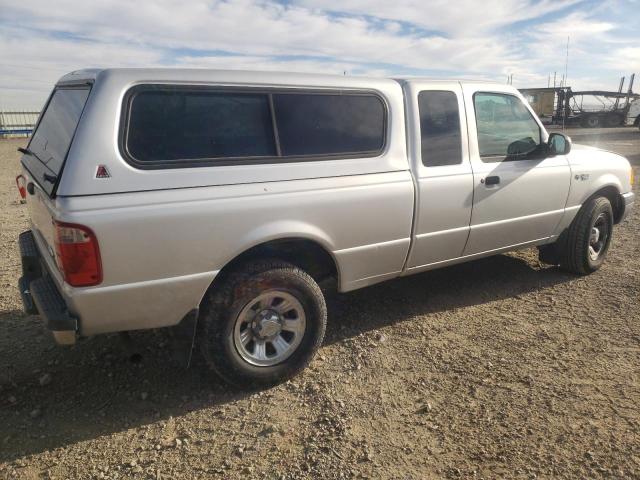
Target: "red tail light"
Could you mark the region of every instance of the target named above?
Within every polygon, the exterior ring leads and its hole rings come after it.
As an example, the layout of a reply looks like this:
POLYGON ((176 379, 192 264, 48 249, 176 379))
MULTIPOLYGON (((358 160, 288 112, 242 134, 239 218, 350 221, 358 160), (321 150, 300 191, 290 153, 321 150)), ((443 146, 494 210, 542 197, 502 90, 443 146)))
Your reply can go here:
POLYGON ((18 188, 20 195, 21 199, 24 200, 26 199, 26 193, 27 195, 26 186, 26 178, 22 175, 20 175, 16 177, 16 184, 18 188))
POLYGON ((102 271, 100 255, 97 239, 90 229, 82 225, 59 222, 55 222, 56 235, 55 239, 56 257, 59 268, 68 284, 75 287, 93 286, 102 282, 102 271))

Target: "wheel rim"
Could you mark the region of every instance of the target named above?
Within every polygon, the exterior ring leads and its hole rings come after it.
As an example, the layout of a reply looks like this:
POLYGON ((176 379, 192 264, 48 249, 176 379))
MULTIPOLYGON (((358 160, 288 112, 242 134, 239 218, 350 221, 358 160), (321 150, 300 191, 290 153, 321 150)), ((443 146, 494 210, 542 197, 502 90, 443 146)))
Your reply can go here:
POLYGON ((249 302, 242 310, 236 319, 233 338, 235 347, 239 355, 250 364, 258 366, 272 366, 282 362, 293 354, 302 341, 306 326, 306 318, 302 304, 294 296, 287 292, 275 290, 271 290, 261 294, 249 302))
POLYGON ((606 249, 610 231, 608 219, 605 213, 601 213, 596 219, 591 229, 589 240, 589 256, 592 261, 596 261, 603 253, 606 249))

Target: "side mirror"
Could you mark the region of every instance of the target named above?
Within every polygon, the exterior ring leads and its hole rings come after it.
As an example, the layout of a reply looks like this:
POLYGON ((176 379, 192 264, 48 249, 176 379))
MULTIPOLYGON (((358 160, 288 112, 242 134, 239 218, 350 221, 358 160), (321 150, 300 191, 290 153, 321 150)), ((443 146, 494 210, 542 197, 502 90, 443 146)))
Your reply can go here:
POLYGON ((571 150, 571 138, 561 133, 550 133, 548 140, 549 152, 551 156, 560 155, 564 155, 568 154, 571 150))

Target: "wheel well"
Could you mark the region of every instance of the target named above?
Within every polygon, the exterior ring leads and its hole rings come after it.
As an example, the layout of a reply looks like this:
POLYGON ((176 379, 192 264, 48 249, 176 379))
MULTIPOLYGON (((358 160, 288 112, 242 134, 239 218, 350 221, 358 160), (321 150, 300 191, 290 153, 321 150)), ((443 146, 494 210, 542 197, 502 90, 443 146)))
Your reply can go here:
POLYGON ((621 197, 620 193, 616 187, 612 186, 608 186, 599 190, 590 197, 589 199, 602 196, 606 198, 610 201, 612 207, 614 218, 614 223, 618 223, 621 217, 624 212, 624 204, 621 197))
POLYGON ((300 238, 289 238, 269 241, 250 248, 227 263, 216 277, 214 284, 225 278, 228 273, 237 269, 244 263, 265 258, 276 258, 290 263, 302 269, 319 283, 330 278, 338 279, 338 270, 333 256, 320 244, 312 240, 300 238))

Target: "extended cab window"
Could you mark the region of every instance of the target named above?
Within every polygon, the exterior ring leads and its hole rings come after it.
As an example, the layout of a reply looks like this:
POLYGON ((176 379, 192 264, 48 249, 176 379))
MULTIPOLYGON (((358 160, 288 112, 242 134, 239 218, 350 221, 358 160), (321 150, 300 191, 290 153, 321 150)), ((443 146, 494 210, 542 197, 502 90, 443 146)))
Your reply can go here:
POLYGON ((370 156, 381 152, 385 141, 386 111, 383 102, 374 94, 317 92, 257 92, 249 89, 227 90, 173 86, 146 85, 133 88, 127 101, 122 145, 125 156, 131 163, 142 168, 159 168, 257 161, 262 162, 294 161, 301 157, 319 158, 326 156, 370 156))
POLYGON ((418 101, 420 120, 422 162, 426 166, 456 165, 462 163, 461 138, 461 131, 458 101, 455 93, 448 91, 421 91, 418 96, 418 101))
POLYGON ((538 124, 519 98, 513 95, 494 93, 485 93, 479 92, 474 95, 474 102, 480 157, 486 162, 527 159, 534 158, 540 150, 541 138, 541 132, 538 124))

